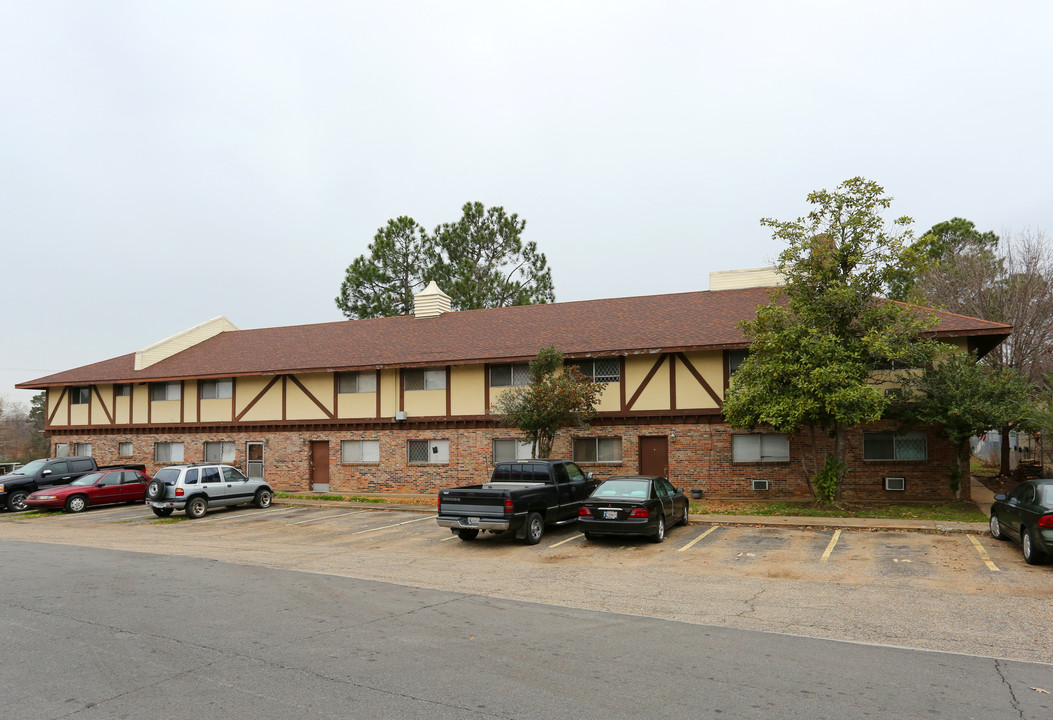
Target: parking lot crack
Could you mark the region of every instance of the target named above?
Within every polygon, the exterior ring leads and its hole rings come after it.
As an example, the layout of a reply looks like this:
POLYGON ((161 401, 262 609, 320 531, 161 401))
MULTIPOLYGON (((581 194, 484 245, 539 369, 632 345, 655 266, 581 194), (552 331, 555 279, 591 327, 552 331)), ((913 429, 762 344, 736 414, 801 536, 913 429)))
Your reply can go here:
POLYGON ((998 674, 1003 684, 1009 693, 1012 707, 1016 710, 1017 714, 1022 720, 1025 716, 1022 708, 1017 698, 1012 684, 1003 671, 1000 660, 995 659, 993 662, 995 670, 998 674))
POLYGON ((744 601, 746 609, 736 614, 736 617, 743 617, 756 614, 756 601, 767 591, 762 588, 744 601))

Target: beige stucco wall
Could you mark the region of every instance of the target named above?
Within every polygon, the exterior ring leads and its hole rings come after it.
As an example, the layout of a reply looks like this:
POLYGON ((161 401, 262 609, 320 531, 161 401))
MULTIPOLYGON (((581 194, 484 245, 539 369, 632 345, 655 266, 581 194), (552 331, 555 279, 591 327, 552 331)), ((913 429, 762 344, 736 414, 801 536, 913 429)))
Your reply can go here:
POLYGON ((442 390, 428 390, 408 391, 404 393, 404 406, 409 418, 423 417, 446 416, 446 389, 442 390))
POLYGON ((115 399, 114 416, 114 420, 115 424, 127 424, 131 422, 131 395, 124 397, 118 397, 115 399))
POLYGON ((62 388, 49 388, 47 392, 46 417, 49 418, 53 417, 51 424, 53 426, 65 426, 67 422, 66 409, 68 401, 68 392, 64 393, 62 388), (56 413, 56 407, 60 408, 56 413), (59 401, 61 395, 61 404, 59 401))
MULTIPOLYGON (((282 383, 280 379, 267 392, 241 419, 245 421, 260 421, 281 419, 282 403, 282 383)), ((236 399, 236 415, 241 413, 257 396, 273 378, 264 376, 241 378, 236 379, 237 384, 236 399)))
MULTIPOLYGON (((287 379, 286 394, 286 413, 287 419, 322 419, 327 417, 324 411, 294 383, 287 379)), ((317 374, 310 375, 296 376, 306 389, 328 409, 332 411, 332 381, 320 383, 317 374)))
POLYGON ((225 398, 223 399, 202 399, 200 405, 200 422, 229 422, 232 418, 232 413, 233 403, 232 399, 225 398))
POLYGON ((597 406, 597 411, 617 411, 621 409, 620 405, 621 403, 620 391, 621 383, 612 382, 608 383, 603 383, 604 387, 598 399, 597 406))
POLYGON ((70 423, 75 426, 88 424, 89 416, 89 404, 75 404, 71 405, 69 415, 70 423))
POLYGON ((399 392, 399 370, 385 370, 381 372, 380 388, 381 396, 381 418, 394 418, 395 415, 399 408, 398 392, 399 392))
POLYGON ((197 399, 199 395, 198 381, 194 380, 185 380, 182 389, 183 404, 183 421, 189 423, 198 422, 197 399))
POLYGON ((147 423, 149 403, 149 385, 145 384, 134 384, 132 391, 133 419, 135 424, 143 424, 147 423))
MULTIPOLYGON (((652 378, 632 407, 632 411, 669 409, 669 363, 665 360, 652 378)), ((651 369, 661 356, 656 354, 626 357, 626 394, 627 402, 636 392, 651 369)))
POLYGON ((113 385, 97 385, 98 394, 93 390, 91 396, 91 425, 110 425, 112 421, 108 418, 113 416, 113 385))
POLYGON ((472 366, 456 366, 451 369, 451 415, 481 415, 485 413, 485 389, 486 377, 484 365, 474 365, 472 366))
MULTIPOLYGON (((677 357, 676 372, 676 396, 678 409, 715 409, 718 405, 703 386, 698 381, 687 367, 677 357)), ((684 353, 692 365, 720 398, 723 393, 723 353, 718 351, 702 353, 684 353)))
POLYGON ((166 400, 164 401, 150 401, 150 416, 152 423, 179 423, 181 419, 180 414, 181 401, 177 400, 166 400))

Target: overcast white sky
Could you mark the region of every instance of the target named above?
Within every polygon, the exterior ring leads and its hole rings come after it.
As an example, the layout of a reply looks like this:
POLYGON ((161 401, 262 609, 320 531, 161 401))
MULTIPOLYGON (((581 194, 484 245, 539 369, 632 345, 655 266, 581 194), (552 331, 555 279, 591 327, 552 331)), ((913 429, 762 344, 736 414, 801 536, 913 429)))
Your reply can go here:
POLYGON ((501 206, 527 220, 526 239, 536 241, 553 269, 557 301, 707 289, 709 271, 762 266, 782 250, 758 219, 792 219, 807 212, 806 193, 860 175, 881 183, 895 198, 894 215, 912 215, 918 232, 954 216, 970 218, 982 230, 1053 229, 1053 49, 1053 2, 886 1, 648 2, 369 2, 306 0, 0 1, 0 236, 4 289, 0 309, 0 396, 23 403, 33 395, 13 384, 134 351, 219 314, 244 329, 341 320, 334 301, 346 268, 391 216, 410 215, 427 227, 457 219, 466 200, 501 206))

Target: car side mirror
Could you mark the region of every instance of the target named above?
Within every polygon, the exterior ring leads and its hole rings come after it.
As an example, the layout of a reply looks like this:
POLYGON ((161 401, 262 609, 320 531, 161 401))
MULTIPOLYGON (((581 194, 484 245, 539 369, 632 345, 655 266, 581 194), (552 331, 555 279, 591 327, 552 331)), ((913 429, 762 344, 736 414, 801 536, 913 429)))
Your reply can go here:
POLYGON ((585 473, 586 480, 590 481, 594 479, 594 475, 592 471, 585 473))
POLYGON ((676 489, 676 493, 677 492, 682 494, 685 493, 685 489, 681 487, 676 489))
POLYGON ((1006 501, 1007 499, 1007 495, 1003 493, 999 493, 994 496, 995 501, 1006 501))
POLYGON ((53 471, 49 469, 46 469, 41 472, 41 476, 43 477, 52 474, 53 471))
POLYGON ((109 483, 102 481, 104 482, 100 482, 95 486, 100 488, 109 486, 109 483))

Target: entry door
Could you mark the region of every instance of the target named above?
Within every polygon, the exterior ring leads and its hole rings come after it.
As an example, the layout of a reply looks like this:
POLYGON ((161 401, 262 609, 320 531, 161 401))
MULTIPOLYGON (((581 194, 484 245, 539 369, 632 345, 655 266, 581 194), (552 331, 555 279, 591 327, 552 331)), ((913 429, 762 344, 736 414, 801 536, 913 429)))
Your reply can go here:
POLYGON ((311 457, 310 461, 311 487, 312 490, 325 492, 329 491, 329 441, 311 441, 311 457))
POLYGON ((665 435, 657 437, 639 437, 639 474, 644 475, 654 475, 668 478, 668 439, 665 435))
POLYGON ((248 442, 246 448, 247 464, 246 462, 247 475, 250 479, 259 480, 264 480, 264 442, 248 442))

